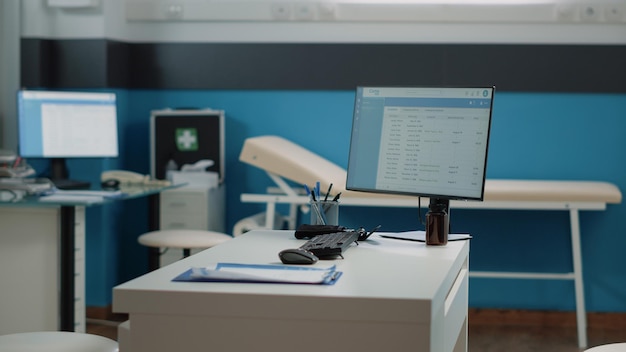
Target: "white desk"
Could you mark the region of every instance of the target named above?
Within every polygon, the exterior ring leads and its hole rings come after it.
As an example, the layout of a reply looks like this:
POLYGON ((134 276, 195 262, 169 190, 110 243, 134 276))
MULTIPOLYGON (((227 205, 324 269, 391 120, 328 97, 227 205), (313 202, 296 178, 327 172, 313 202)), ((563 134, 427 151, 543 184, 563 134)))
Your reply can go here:
MULTIPOLYGON (((571 273, 470 272, 470 277, 522 279, 574 280, 579 348, 587 347, 586 318, 582 258, 580 244, 580 230, 579 211, 598 211, 605 210, 608 204, 621 204, 622 194, 615 185, 605 182, 583 181, 504 180, 488 179, 485 186, 485 202, 472 202, 452 201, 450 205, 453 214, 455 209, 535 210, 546 211, 565 211, 569 213, 570 221, 571 249, 573 260, 571 273)), ((266 224, 273 224, 277 204, 290 204, 290 213, 286 216, 291 228, 295 228, 298 205, 308 204, 308 197, 298 195, 277 176, 269 173, 270 177, 280 186, 281 194, 241 194, 241 202, 266 203, 266 224)), ((341 199, 341 206, 408 207, 417 207, 418 203, 416 197, 394 196, 357 192, 343 192, 341 199)), ((423 207, 428 205, 428 200, 422 200, 423 207)))
POLYGON ((113 311, 129 314, 130 340, 120 340, 120 349, 136 352, 183 351, 253 351, 257 350, 315 352, 320 350, 373 352, 386 351, 467 351, 468 262, 469 241, 451 242, 446 247, 427 247, 423 244, 375 237, 347 251, 343 260, 321 261, 314 265, 324 267, 334 264, 344 273, 334 286, 304 285, 171 282, 172 278, 193 266, 206 266, 216 262, 269 263, 280 264, 277 254, 281 249, 298 247, 304 241, 295 239, 292 231, 254 230, 227 242, 118 286, 114 290, 113 311), (305 343, 312 336, 328 336, 322 346, 305 343))
MULTIPOLYGON (((85 332, 86 327, 85 286, 85 207, 97 206, 121 200, 150 196, 150 216, 158 212, 158 200, 153 197, 163 190, 173 188, 178 186, 160 187, 123 187, 124 196, 114 199, 107 199, 94 203, 81 200, 41 201, 35 197, 28 197, 15 202, 0 202, 0 278, 2 285, 0 292, 0 334, 54 330, 85 332)), ((149 229, 158 229, 157 219, 146 219, 149 229)))

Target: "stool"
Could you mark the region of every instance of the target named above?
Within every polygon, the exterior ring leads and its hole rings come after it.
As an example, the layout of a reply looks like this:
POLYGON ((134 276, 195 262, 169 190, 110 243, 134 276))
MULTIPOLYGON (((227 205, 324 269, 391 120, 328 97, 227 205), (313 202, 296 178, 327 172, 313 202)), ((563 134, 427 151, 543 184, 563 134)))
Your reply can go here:
POLYGON ((612 343, 614 344, 609 344, 598 346, 585 350, 585 352, 626 352, 626 343, 612 343))
POLYGON ((172 230, 160 230, 149 232, 138 237, 138 242, 143 245, 151 248, 149 255, 150 264, 149 266, 151 271, 159 267, 160 248, 175 248, 183 250, 183 257, 188 257, 191 253, 191 249, 201 248, 202 249, 210 248, 229 240, 233 238, 226 234, 214 231, 181 229, 174 229, 172 230))
POLYGON ((53 331, 37 332, 18 333, 0 336, 0 351, 29 352, 118 352, 118 342, 105 337, 97 335, 73 332, 53 331))

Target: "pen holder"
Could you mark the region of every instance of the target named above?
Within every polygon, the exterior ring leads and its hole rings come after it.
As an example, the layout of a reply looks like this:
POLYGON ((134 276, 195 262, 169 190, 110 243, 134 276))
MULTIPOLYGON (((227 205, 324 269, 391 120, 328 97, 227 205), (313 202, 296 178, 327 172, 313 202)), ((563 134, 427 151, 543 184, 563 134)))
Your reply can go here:
POLYGON ((310 225, 338 225, 339 201, 310 201, 310 225))

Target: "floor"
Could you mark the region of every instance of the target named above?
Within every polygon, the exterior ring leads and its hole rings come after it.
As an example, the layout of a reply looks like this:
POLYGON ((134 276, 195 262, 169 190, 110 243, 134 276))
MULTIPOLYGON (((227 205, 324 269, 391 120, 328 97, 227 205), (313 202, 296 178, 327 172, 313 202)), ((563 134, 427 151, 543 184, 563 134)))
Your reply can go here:
MULTIPOLYGON (((469 352, 490 352, 501 351, 514 352, 537 351, 562 352, 579 352, 585 350, 578 348, 578 341, 576 315, 572 312, 538 311, 483 309, 469 309, 469 352)), ((618 342, 626 342, 626 314, 618 313, 587 313, 587 330, 588 348, 600 345, 618 342)))
MULTIPOLYGON (((577 337, 575 320, 568 316, 544 314, 540 315, 515 312, 478 312, 470 310, 469 339, 469 352, 515 352, 538 351, 561 352, 579 352, 584 350, 577 347, 577 337)), ((589 320, 588 337, 589 347, 616 342, 626 342, 626 328, 622 315, 617 318, 605 315, 600 317, 590 316, 589 320)), ((117 337, 116 326, 120 322, 88 319, 87 332, 108 337, 113 339, 117 337)))
MULTIPOLYGON (((475 326, 469 325, 469 352, 499 352, 503 351, 512 352, 540 351, 559 352, 577 352, 585 350, 577 348, 577 336, 575 328, 551 327, 553 328, 538 327, 492 326, 475 326)), ((589 348, 599 345, 626 341, 626 332, 613 330, 608 331, 588 329, 588 342, 589 348)))

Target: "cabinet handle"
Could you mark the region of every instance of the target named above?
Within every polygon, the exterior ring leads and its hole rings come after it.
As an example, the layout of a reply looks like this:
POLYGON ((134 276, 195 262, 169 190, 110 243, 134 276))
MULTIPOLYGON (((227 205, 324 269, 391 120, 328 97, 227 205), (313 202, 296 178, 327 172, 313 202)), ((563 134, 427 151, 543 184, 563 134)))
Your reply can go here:
POLYGON ((463 282, 466 278, 468 274, 468 269, 461 269, 446 298, 444 304, 444 315, 447 315, 449 311, 452 304, 459 293, 460 288, 463 282))
POLYGON ((183 202, 179 202, 177 203, 170 203, 169 207, 185 207, 186 205, 187 204, 183 202))

